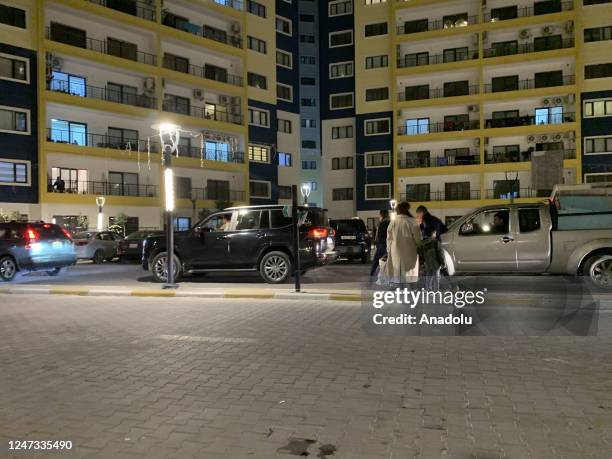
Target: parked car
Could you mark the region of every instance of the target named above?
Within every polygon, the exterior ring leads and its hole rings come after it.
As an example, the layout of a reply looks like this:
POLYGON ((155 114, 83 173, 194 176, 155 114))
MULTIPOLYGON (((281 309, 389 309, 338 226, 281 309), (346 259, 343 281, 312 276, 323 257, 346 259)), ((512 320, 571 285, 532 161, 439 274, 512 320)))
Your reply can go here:
POLYGON ((78 259, 87 259, 91 260, 96 264, 100 264, 104 262, 113 260, 117 255, 118 242, 122 239, 121 235, 111 231, 83 231, 75 234, 73 238, 78 259))
POLYGON ((131 233, 119 241, 117 250, 117 254, 120 261, 133 260, 140 260, 142 256, 142 244, 145 238, 151 235, 160 235, 165 233, 163 231, 153 230, 142 230, 131 233))
MULTIPOLYGON (((194 274, 212 271, 245 271, 258 272, 267 283, 283 283, 293 272, 294 257, 292 231, 291 206, 270 205, 268 206, 250 206, 229 208, 206 217, 189 230, 175 233, 175 280, 186 274, 194 274)), ((318 265, 333 262, 337 257, 332 229, 326 225, 326 210, 315 207, 299 207, 299 243, 301 270, 305 271, 318 265)), ((143 269, 151 271, 156 282, 165 282, 167 275, 166 236, 156 235, 147 237, 144 242, 142 263, 143 269)))
POLYGON ((369 262, 371 249, 371 237, 364 222, 359 218, 354 218, 350 219, 331 219, 329 224, 336 231, 336 249, 339 257, 351 260, 359 259, 364 264, 369 262))
POLYGON ((58 275, 62 268, 74 264, 76 260, 75 249, 69 233, 57 225, 46 223, 35 223, 9 222, 0 224, 0 279, 11 282, 19 271, 45 271, 52 276, 58 275))

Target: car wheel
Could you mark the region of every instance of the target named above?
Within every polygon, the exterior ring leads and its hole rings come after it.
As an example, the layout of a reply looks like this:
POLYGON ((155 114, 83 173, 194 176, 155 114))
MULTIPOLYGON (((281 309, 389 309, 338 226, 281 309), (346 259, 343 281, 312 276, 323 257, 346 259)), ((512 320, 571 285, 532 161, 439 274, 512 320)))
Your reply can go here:
POLYGON ((612 254, 606 253, 602 253, 591 256, 585 263, 584 268, 584 274, 588 276, 591 284, 598 289, 607 290, 612 290, 612 254))
POLYGON ((59 275, 62 269, 62 268, 57 267, 50 270, 46 271, 49 276, 55 276, 59 275))
POLYGON ((99 249, 97 249, 92 258, 93 263, 96 264, 102 264, 104 261, 104 254, 103 250, 99 249))
MULTIPOLYGON (((159 252, 153 259, 150 266, 150 270, 156 282, 161 283, 167 282, 167 252, 159 252)), ((174 254, 173 272, 174 270, 174 281, 178 282, 182 274, 181 263, 178 257, 174 254)))
POLYGON ((286 253, 278 251, 273 251, 264 255, 260 263, 260 274, 266 283, 277 284, 284 282, 291 274, 291 261, 289 257, 286 253))
POLYGON ((17 273, 17 266, 15 260, 9 256, 5 256, 0 259, 0 278, 4 281, 12 281, 15 277, 17 273))

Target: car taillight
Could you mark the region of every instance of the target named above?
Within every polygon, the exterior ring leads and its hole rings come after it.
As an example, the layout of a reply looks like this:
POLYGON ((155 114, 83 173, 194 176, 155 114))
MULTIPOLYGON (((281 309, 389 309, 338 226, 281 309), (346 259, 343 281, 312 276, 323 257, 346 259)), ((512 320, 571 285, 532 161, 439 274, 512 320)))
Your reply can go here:
POLYGON ((28 228, 26 231, 26 238, 28 242, 35 242, 38 238, 38 234, 32 228, 28 228))
POLYGON ((310 237, 317 238, 323 238, 327 237, 328 233, 328 228, 322 227, 317 227, 310 229, 308 234, 310 237))
POLYGON ((64 234, 68 239, 72 240, 72 234, 67 229, 63 228, 61 228, 61 229, 64 234))
POLYGON ((331 228, 329 230, 329 236, 333 236, 332 237, 336 235, 336 233, 335 229, 331 228))

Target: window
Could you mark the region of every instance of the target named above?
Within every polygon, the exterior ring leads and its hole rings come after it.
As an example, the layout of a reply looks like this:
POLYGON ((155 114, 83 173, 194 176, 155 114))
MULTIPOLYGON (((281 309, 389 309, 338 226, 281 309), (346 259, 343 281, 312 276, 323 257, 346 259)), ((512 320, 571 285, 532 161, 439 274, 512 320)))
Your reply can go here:
POLYGON ((30 114, 29 110, 3 106, 0 106, 0 132, 23 134, 30 134, 30 114))
POLYGON ((329 33, 328 39, 330 48, 346 46, 353 44, 353 30, 347 30, 345 31, 333 32, 329 33))
POLYGON ((317 182, 313 181, 311 182, 304 182, 304 184, 309 186, 311 190, 312 191, 316 191, 318 187, 318 186, 317 182))
POLYGON ((121 103, 119 104, 138 105, 138 88, 136 87, 110 82, 107 83, 106 92, 107 100, 112 102, 121 103))
POLYGON ((176 198, 181 199, 189 199, 192 197, 191 192, 191 177, 181 177, 175 176, 175 194, 176 198))
POLYGON ((493 22, 514 19, 518 17, 518 8, 515 4, 511 6, 501 7, 491 9, 491 16, 490 21, 493 22))
POLYGON ((386 3, 386 0, 365 0, 365 5, 369 5, 378 4, 386 3))
POLYGON ((388 67, 388 55, 377 55, 375 56, 369 56, 365 58, 365 68, 368 69, 379 68, 384 67, 388 67))
POLYGON ((585 137, 585 155, 612 154, 612 136, 603 136, 599 137, 585 137))
POLYGON ((277 98, 284 101, 291 102, 293 101, 293 87, 285 84, 277 83, 277 98))
POLYGON ((317 64, 316 63, 316 60, 314 56, 300 56, 300 64, 313 65, 317 64))
POLYGON ((77 95, 82 97, 86 97, 86 80, 84 77, 57 71, 52 71, 52 78, 50 82, 50 90, 55 91, 62 92, 73 95, 77 95))
POLYGON ((584 118, 593 117, 612 116, 612 99, 602 99, 604 100, 586 101, 584 103, 584 118))
POLYGON ((353 169, 353 157, 351 156, 348 156, 344 157, 338 157, 332 158, 332 169, 335 170, 353 169))
POLYGON ((545 51, 550 50, 559 49, 563 47, 563 41, 561 35, 553 35, 549 36, 538 37, 534 38, 534 51, 538 52, 539 51, 545 51))
POLYGON ((518 210, 519 224, 519 229, 521 233, 532 232, 540 229, 541 225, 540 218, 540 213, 538 208, 524 208, 518 210))
POLYGON ((406 67, 421 66, 429 64, 429 52, 419 52, 417 53, 410 53, 405 55, 403 65, 406 67))
POLYGON ((365 37, 370 37, 375 36, 384 35, 388 33, 388 26, 387 22, 378 23, 370 24, 365 25, 364 33, 365 37))
POLYGON ((278 152, 278 165, 282 167, 292 167, 292 153, 278 152))
POLYGON ((292 25, 291 21, 287 19, 280 16, 276 16, 276 31, 283 34, 290 36, 292 35, 292 25))
POLYGON ((301 121, 301 127, 308 128, 316 128, 316 126, 317 124, 315 119, 302 118, 301 121))
POLYGON ((113 171, 109 171, 108 175, 109 187, 108 194, 120 196, 139 196, 139 188, 138 173, 119 172, 113 171))
POLYGON ((386 167, 390 166, 390 152, 386 151, 382 152, 365 152, 365 167, 368 168, 386 167))
MULTIPOLYGON (((88 145, 87 140, 87 124, 55 119, 51 119, 51 125, 50 140, 54 142, 64 143, 84 146, 88 145)), ((114 144, 117 140, 113 135, 111 138, 112 128, 109 128, 109 133, 108 140, 109 146, 114 144)))
POLYGON ((602 63, 604 64, 599 64, 585 65, 585 79, 592 79, 601 78, 612 77, 612 63, 602 63))
POLYGON ((551 71, 535 73, 534 77, 535 81, 535 88, 551 87, 556 86, 561 86, 564 84, 563 77, 563 73, 560 69, 559 71, 551 71))
POLYGON ((460 200, 470 200, 470 182, 452 182, 450 183, 445 183, 445 198, 447 201, 460 200))
POLYGON ((444 83, 443 89, 444 97, 453 97, 458 96, 469 95, 469 80, 463 80, 461 81, 457 81, 444 83))
POLYGON ((249 161, 264 163, 270 163, 270 149, 268 146, 256 145, 248 145, 248 153, 249 161))
POLYGON ((8 25, 25 29, 26 27, 26 14, 25 10, 6 5, 0 4, 0 23, 8 25))
POLYGON ((85 194, 88 192, 88 170, 84 169, 80 169, 52 167, 51 178, 55 181, 59 176, 65 183, 65 192, 85 194))
POLYGON ((87 48, 87 34, 85 30, 79 29, 55 22, 51 22, 50 27, 50 38, 51 40, 83 48, 87 48))
POLYGON ((267 88, 267 80, 266 76, 265 76, 250 72, 249 73, 248 71, 247 76, 248 85, 256 88, 266 90, 267 88))
POLYGON ((313 77, 301 77, 300 82, 301 85, 308 86, 312 86, 316 85, 316 79, 313 77))
POLYGON ((277 131, 280 132, 290 134, 292 133, 292 121, 290 120, 283 119, 279 118, 278 120, 278 124, 277 131))
POLYGON ((352 0, 336 0, 328 3, 328 16, 331 17, 352 14, 353 10, 353 5, 352 0))
POLYGON ((276 61, 277 65, 285 68, 292 69, 292 54, 281 50, 277 50, 276 53, 276 61))
POLYGON ((557 124, 563 122, 563 106, 555 106, 551 107, 535 108, 535 125, 550 124, 557 124))
POLYGON ((520 184, 519 180, 493 180, 493 198, 499 199, 503 199, 511 196, 518 197, 520 190, 520 184))
POLYGON ((425 202, 430 201, 430 183, 424 183, 422 184, 407 184, 405 188, 405 200, 412 202, 425 202))
POLYGON ((312 107, 316 106, 316 99, 314 98, 302 98, 300 102, 300 105, 303 106, 308 106, 312 107))
POLYGON ((608 183, 612 183, 612 174, 600 173, 587 173, 589 174, 584 174, 585 182, 586 183, 599 183, 603 182, 608 183))
POLYGON ((135 61, 139 60, 138 59, 138 52, 136 44, 117 39, 108 36, 106 43, 106 50, 108 54, 114 56, 135 61))
POLYGON ((29 174, 30 164, 29 162, 25 162, 0 159, 0 184, 5 185, 16 185, 14 184, 25 185, 29 184, 29 174))
POLYGON ((229 200, 230 196, 230 182, 226 180, 220 180, 208 179, 206 183, 207 198, 211 200, 229 200))
POLYGON ((189 73, 189 59, 169 53, 165 53, 163 59, 164 63, 164 67, 177 71, 184 73, 189 73))
POLYGON ((335 201, 340 201, 353 200, 353 188, 335 188, 333 189, 332 190, 332 200, 335 201))
MULTIPOLYGON (((271 227, 274 228, 285 226, 291 223, 291 218, 283 216, 282 210, 271 210, 271 227)), ((277 187, 278 195, 278 199, 292 199, 292 186, 287 186, 280 185, 277 187)))
POLYGON ((534 15, 551 14, 549 13, 561 12, 562 8, 561 0, 545 0, 543 1, 538 1, 534 2, 534 15))
POLYGON ((493 147, 493 162, 499 163, 502 162, 515 162, 519 161, 520 155, 520 145, 497 145, 493 147))
POLYGON ((366 97, 366 101, 374 101, 387 100, 389 97, 389 87, 382 87, 380 88, 372 88, 366 89, 365 95, 366 97))
POLYGON ((406 34, 416 33, 428 31, 429 27, 429 22, 427 18, 413 20, 409 21, 405 21, 404 24, 403 33, 406 34))
POLYGON ((268 53, 267 52, 267 46, 265 41, 256 38, 251 36, 247 36, 247 41, 248 49, 264 54, 268 53))
POLYGON ((480 212, 466 222, 465 226, 470 227, 468 232, 460 231, 461 236, 472 236, 485 235, 506 234, 509 230, 509 211, 505 208, 498 209, 493 209, 480 212))
POLYGON ((445 29, 459 27, 467 26, 469 23, 468 13, 467 12, 463 13, 460 13, 448 15, 443 16, 442 22, 445 29))
POLYGON ((315 42, 315 37, 314 35, 306 34, 300 34, 300 42, 303 43, 309 43, 314 44, 315 42))
MULTIPOLYGON (((250 196, 253 198, 270 198, 270 182, 266 181, 256 181, 252 180, 249 182, 250 188, 250 196)), ((240 224, 239 222, 236 229, 252 229, 254 228, 245 227, 241 228, 240 224)), ((260 214, 260 211, 256 211, 256 213, 260 214)), ((259 225, 255 226, 258 227, 259 225)))
MULTIPOLYGON (((188 217, 174 217, 174 226, 177 231, 186 231, 190 229, 191 227, 191 219, 188 217)), ((126 228, 126 232, 128 232, 127 230, 126 228)))
POLYGON ((28 69, 29 65, 29 60, 25 58, 21 58, 5 54, 0 54, 0 79, 19 82, 29 82, 29 73, 28 69))
POLYGON ((303 140, 301 144, 302 146, 302 148, 312 149, 316 149, 317 147, 316 141, 314 140, 303 140))
POLYGON ((310 14, 300 14, 300 18, 299 18, 301 22, 306 22, 310 23, 314 22, 314 15, 310 14))
POLYGON ((405 101, 418 100, 429 99, 430 93, 429 84, 420 85, 412 86, 405 87, 405 101))
POLYGON ((390 129, 391 123, 389 117, 384 119, 380 119, 366 120, 365 123, 365 136, 373 135, 390 134, 390 129))
POLYGON ((612 0, 583 0, 583 4, 586 6, 591 5, 601 4, 612 3, 612 0))
POLYGON ((443 63, 461 61, 468 59, 469 55, 468 47, 461 47, 457 48, 445 49, 443 52, 443 63))
POLYGON ((584 30, 584 42, 590 42, 603 41, 612 40, 612 26, 607 26, 603 27, 591 28, 584 30))
POLYGON ((301 163, 301 168, 304 170, 316 170, 317 168, 317 161, 315 160, 302 160, 301 163))
POLYGON ((349 125, 345 126, 340 126, 332 127, 331 136, 332 139, 336 139, 351 138, 353 137, 353 127, 352 125, 349 125))
POLYGON ((164 94, 163 108, 164 110, 176 113, 188 115, 190 114, 190 100, 191 99, 170 94, 164 94))
POLYGON ((504 76, 492 78, 492 92, 500 92, 518 90, 519 79, 518 75, 514 75, 510 76, 504 76))
POLYGON ((340 94, 334 94, 330 95, 330 109, 333 110, 344 109, 353 107, 353 97, 354 97, 353 93, 344 93, 340 94))
POLYGON ((391 186, 388 182, 384 184, 371 184, 365 185, 365 200, 372 200, 389 199, 391 195, 391 186))
POLYGON ((492 43, 492 47, 489 52, 488 57, 500 56, 511 55, 517 54, 518 50, 518 41, 514 40, 509 41, 499 42, 492 43))
POLYGON ((417 118, 415 119, 407 119, 405 122, 405 127, 406 135, 410 135, 429 134, 429 126, 430 122, 429 118, 417 118))
POLYGON ((348 62, 333 63, 329 65, 329 75, 330 79, 343 78, 348 77, 352 77, 354 72, 353 65, 353 61, 346 61, 348 62))
POLYGON ((248 12, 257 16, 264 18, 266 18, 266 9, 265 5, 263 5, 253 0, 248 0, 247 3, 247 8, 248 12))
POLYGON ((266 110, 262 110, 248 107, 249 120, 249 124, 264 127, 269 127, 269 112, 266 110))

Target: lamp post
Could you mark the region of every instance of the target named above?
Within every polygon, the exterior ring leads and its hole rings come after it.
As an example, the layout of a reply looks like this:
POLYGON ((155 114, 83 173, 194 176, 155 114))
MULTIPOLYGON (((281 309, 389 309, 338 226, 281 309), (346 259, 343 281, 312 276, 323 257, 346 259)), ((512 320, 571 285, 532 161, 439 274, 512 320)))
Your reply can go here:
POLYGON ((304 182, 301 186, 301 193, 304 200, 304 206, 308 206, 308 198, 311 192, 311 188, 310 184, 304 182))
POLYGON ((102 232, 103 228, 103 207, 105 203, 105 197, 101 196, 97 196, 99 197, 96 197, 96 203, 98 207, 97 224, 97 230, 102 232))
POLYGON ((391 216, 390 216, 392 220, 395 218, 396 212, 395 214, 395 209, 397 205, 397 201, 394 199, 393 199, 389 201, 389 204, 391 208, 391 216))

